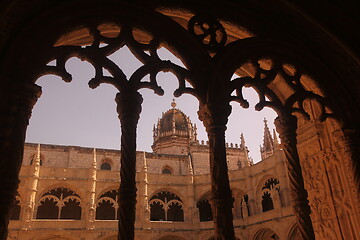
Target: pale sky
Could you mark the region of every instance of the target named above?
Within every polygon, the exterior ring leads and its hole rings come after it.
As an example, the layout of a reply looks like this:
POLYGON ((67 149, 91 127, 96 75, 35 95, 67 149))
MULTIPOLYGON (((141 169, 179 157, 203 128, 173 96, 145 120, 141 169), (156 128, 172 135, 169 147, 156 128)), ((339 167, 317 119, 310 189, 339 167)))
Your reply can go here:
MULTIPOLYGON (((114 99, 117 91, 112 85, 103 84, 93 90, 88 87, 88 82, 94 75, 94 68, 89 63, 80 61, 76 58, 71 58, 66 65, 67 70, 73 75, 72 83, 65 83, 57 76, 45 76, 38 79, 37 84, 43 87, 43 93, 34 108, 27 131, 26 142, 66 145, 111 149, 120 149, 120 123, 117 117, 116 106, 114 99)), ((250 89, 245 92, 245 97, 250 101, 251 105, 249 109, 242 109, 240 105, 232 102, 232 112, 230 116, 226 133, 226 141, 230 143, 240 143, 240 134, 243 133, 252 158, 257 163, 260 159, 259 145, 262 145, 264 127, 263 118, 267 118, 271 133, 274 127, 273 123, 276 113, 270 109, 265 109, 259 112, 253 110, 258 99, 256 92, 250 89)), ((161 114, 171 108, 170 104, 173 98, 173 92, 177 87, 177 79, 170 73, 160 73, 158 77, 158 83, 165 91, 164 96, 157 96, 150 89, 140 90, 144 99, 141 116, 138 125, 137 150, 150 152, 153 139, 152 130, 161 114)), ((185 93, 182 97, 176 98, 177 107, 190 117, 191 121, 197 125, 198 131, 198 139, 206 141, 207 137, 202 123, 197 118, 198 104, 196 98, 185 93)), ((124 72, 128 76, 138 68, 140 64, 128 49, 124 48, 111 56, 112 60, 117 62, 124 72)), ((181 62, 163 49, 159 54, 162 59, 169 59, 181 65, 181 62)))

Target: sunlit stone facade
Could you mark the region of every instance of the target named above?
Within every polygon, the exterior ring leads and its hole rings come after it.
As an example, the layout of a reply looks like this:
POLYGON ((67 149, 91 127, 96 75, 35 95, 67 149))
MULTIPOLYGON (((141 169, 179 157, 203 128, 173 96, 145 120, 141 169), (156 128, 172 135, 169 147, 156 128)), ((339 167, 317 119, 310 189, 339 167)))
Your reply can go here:
MULTIPOLYGON (((117 239, 117 191, 119 184, 120 150, 96 149, 73 146, 64 146, 27 143, 25 147, 23 164, 20 174, 21 183, 18 192, 16 206, 13 211, 9 239, 34 240, 60 239, 65 240, 108 240, 117 239)), ((206 142, 198 141, 195 126, 185 114, 172 103, 172 109, 165 112, 154 127, 153 152, 137 152, 137 194, 135 239, 168 239, 207 240, 213 237, 213 227, 211 205, 209 165, 209 148, 206 142)), ((244 136, 239 136, 239 143, 227 145, 227 156, 230 183, 234 202, 233 207, 234 225, 236 237, 242 240, 251 239, 293 239, 295 220, 290 202, 288 180, 285 169, 284 154, 275 134, 271 135, 265 120, 264 141, 261 150, 262 160, 256 164, 249 158, 244 136)))

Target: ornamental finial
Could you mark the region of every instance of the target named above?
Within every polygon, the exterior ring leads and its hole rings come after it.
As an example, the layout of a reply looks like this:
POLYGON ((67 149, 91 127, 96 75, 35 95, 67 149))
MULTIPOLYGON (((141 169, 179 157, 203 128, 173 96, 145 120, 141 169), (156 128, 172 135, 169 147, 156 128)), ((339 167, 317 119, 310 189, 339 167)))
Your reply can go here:
POLYGON ((175 99, 172 99, 171 107, 174 108, 176 107, 176 104, 175 99))

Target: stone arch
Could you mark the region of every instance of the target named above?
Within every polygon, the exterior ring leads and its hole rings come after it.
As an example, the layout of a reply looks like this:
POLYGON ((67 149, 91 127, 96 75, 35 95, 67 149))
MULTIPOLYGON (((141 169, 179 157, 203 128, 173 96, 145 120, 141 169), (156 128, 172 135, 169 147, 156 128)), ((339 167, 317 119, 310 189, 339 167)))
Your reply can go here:
POLYGON ((99 168, 101 170, 112 170, 112 169, 114 165, 113 160, 109 158, 104 158, 100 161, 99 168))
POLYGON ((298 231, 299 231, 297 226, 295 223, 290 229, 287 234, 286 236, 287 236, 286 240, 297 240, 298 238, 298 231))
POLYGON ((169 165, 164 165, 166 166, 163 166, 161 171, 163 175, 164 174, 170 174, 170 175, 174 173, 173 167, 172 169, 169 165))
POLYGON ((253 240, 280 240, 279 236, 272 230, 268 228, 260 228, 254 235, 253 240))
POLYGON ((240 189, 232 189, 234 200, 233 214, 234 218, 245 218, 249 216, 250 216, 250 204, 249 206, 250 200, 249 196, 244 190, 240 189))
POLYGON ((256 204, 261 212, 269 211, 270 210, 281 207, 280 192, 280 187, 281 183, 279 181, 274 175, 270 174, 266 174, 266 175, 262 177, 258 184, 256 188, 256 204), (275 184, 271 184, 273 179, 277 183, 275 184), (272 186, 266 186, 270 184, 272 186))
POLYGON ((152 195, 149 199, 150 213, 150 221, 184 221, 184 204, 181 198, 170 190, 161 190, 163 191, 158 191, 152 195))
POLYGON ((211 192, 209 191, 201 195, 201 197, 197 200, 196 205, 198 209, 199 213, 199 218, 200 222, 212 221, 213 219, 213 213, 211 203, 211 192))
POLYGON ((118 218, 117 214, 118 206, 118 189, 116 188, 108 188, 107 190, 103 190, 99 195, 97 198, 96 203, 96 210, 95 219, 100 220, 117 220, 118 218))
POLYGON ((65 188, 70 189, 76 193, 78 196, 79 194, 80 199, 84 199, 84 194, 81 188, 77 186, 67 182, 68 181, 65 181, 61 183, 58 183, 47 186, 44 187, 43 190, 39 191, 37 195, 37 197, 35 202, 35 206, 37 206, 37 204, 40 198, 47 192, 52 189, 61 188, 65 188))
POLYGON ((163 234, 166 235, 156 239, 159 240, 184 240, 186 239, 180 236, 171 234, 172 235, 163 234))
MULTIPOLYGON (((255 33, 263 33, 261 41, 268 39, 280 39, 284 37, 283 42, 289 41, 297 43, 298 49, 294 48, 293 55, 298 57, 300 62, 309 61, 311 72, 316 72, 318 82, 320 87, 325 89, 326 94, 330 96, 329 101, 336 111, 337 115, 341 116, 342 128, 359 130, 358 126, 353 127, 353 123, 359 122, 359 112, 356 106, 359 101, 357 94, 359 88, 357 83, 359 70, 359 66, 356 61, 356 49, 348 50, 346 45, 351 37, 336 34, 332 35, 332 31, 340 31, 332 29, 328 33, 322 21, 315 17, 315 24, 311 24, 313 20, 307 17, 306 10, 299 5, 292 6, 282 3, 277 6, 270 6, 263 4, 246 2, 240 5, 244 9, 242 18, 238 18, 236 12, 239 8, 231 8, 225 3, 216 5, 218 18, 225 17, 229 20, 233 20, 240 25, 244 25, 255 33), (276 13, 286 14, 291 14, 290 22, 282 23, 277 26, 276 21, 259 21, 263 19, 277 19, 276 13), (249 9, 256 9, 250 7, 255 7, 259 12, 251 16, 252 11, 245 11, 249 9), (306 39, 306 47, 296 39, 306 39), (302 51, 311 53, 313 49, 314 54, 310 55, 302 54, 302 51), (272 29, 272 31, 261 32, 262 29, 272 29), (333 36, 341 36, 342 42, 333 36), (273 11, 265 11, 269 9, 273 11)), ((47 62, 48 58, 40 54, 47 52, 45 46, 52 46, 56 39, 68 29, 78 26, 79 22, 72 23, 62 22, 60 13, 65 14, 76 21, 78 16, 80 22, 87 17, 88 10, 99 9, 94 19, 101 19, 101 13, 108 10, 109 19, 114 12, 121 16, 131 18, 135 11, 127 9, 121 10, 122 5, 106 6, 110 9, 90 3, 85 6, 77 2, 60 5, 53 5, 47 9, 39 3, 40 8, 36 5, 27 9, 20 7, 16 4, 4 10, 6 14, 4 18, 11 22, 5 27, 10 39, 3 40, 4 52, 0 68, 0 72, 6 72, 5 80, 10 76, 17 80, 9 79, 7 83, 26 81, 31 82, 38 73, 33 73, 41 66, 47 62), (20 15, 17 21, 18 25, 9 20, 10 16, 16 16, 16 9, 21 9, 28 14, 20 15), (46 20, 48 16, 53 16, 60 22, 55 21, 51 27, 46 20), (29 17, 34 15, 33 9, 36 7, 37 17, 28 21, 29 17), (32 63, 30 56, 40 56, 32 63), (46 33, 44 38, 31 38, 35 36, 42 36, 46 33), (80 13, 74 9, 83 9, 80 13), (17 69, 25 70, 20 73, 17 69)), ((359 160, 356 156, 357 147, 356 140, 349 147, 355 154, 350 153, 349 165, 353 160, 355 169, 359 169, 359 160)), ((184 46, 191 46, 191 40, 185 39, 184 46)), ((196 51, 194 56, 206 55, 201 51, 196 51)), ((204 60, 209 63, 208 57, 204 59, 195 59, 192 61, 204 60)), ((200 67, 194 63, 191 63, 191 68, 200 67)), ((161 24, 162 17, 157 21, 154 25, 161 24)), ((357 178, 355 188, 359 188, 359 182, 357 178)), ((234 55, 245 56, 235 51, 234 55)), ((18 131, 26 131, 20 126, 18 131)), ((14 95, 4 93, 5 97, 14 95)), ((177 47, 174 52, 182 49, 177 47)), ((358 177, 360 171, 355 171, 358 177)), ((254 50, 243 47, 248 51, 254 50)), ((339 24, 337 29, 342 29, 339 24)), ((351 136, 353 133, 345 133, 351 136)), ((322 13, 326 11, 317 10, 322 13)), ((24 132, 18 135, 23 136, 24 132)), ((301 175, 301 170, 297 172, 301 175)), ((146 16, 147 12, 143 10, 146 16)))
POLYGON ((80 220, 82 213, 82 201, 79 195, 71 189, 66 187, 54 187, 50 188, 41 195, 37 201, 36 206, 36 219, 67 219, 80 220))

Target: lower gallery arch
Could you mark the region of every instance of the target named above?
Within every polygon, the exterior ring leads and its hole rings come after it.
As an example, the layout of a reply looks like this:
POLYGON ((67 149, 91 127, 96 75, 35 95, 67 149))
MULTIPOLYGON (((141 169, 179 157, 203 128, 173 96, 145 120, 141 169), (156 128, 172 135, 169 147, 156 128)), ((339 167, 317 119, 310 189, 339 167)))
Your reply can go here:
POLYGON ((287 240, 297 240, 298 238, 298 229, 296 225, 296 223, 290 230, 287 237, 287 240))
POLYGON ((280 240, 279 236, 272 230, 268 228, 263 228, 259 230, 254 234, 253 240, 280 240))
POLYGON ((199 213, 199 218, 200 222, 212 221, 213 220, 213 216, 212 209, 210 202, 211 195, 210 192, 206 192, 208 193, 203 194, 203 196, 198 200, 196 205, 198 209, 199 213))
POLYGON ((186 239, 179 236, 173 235, 166 235, 168 236, 164 236, 158 239, 159 240, 186 240, 186 239))

